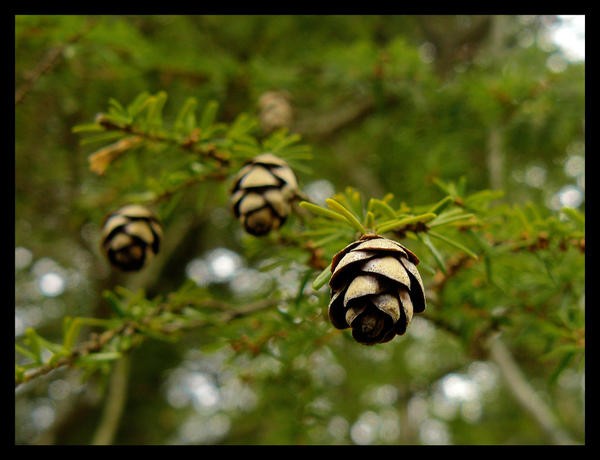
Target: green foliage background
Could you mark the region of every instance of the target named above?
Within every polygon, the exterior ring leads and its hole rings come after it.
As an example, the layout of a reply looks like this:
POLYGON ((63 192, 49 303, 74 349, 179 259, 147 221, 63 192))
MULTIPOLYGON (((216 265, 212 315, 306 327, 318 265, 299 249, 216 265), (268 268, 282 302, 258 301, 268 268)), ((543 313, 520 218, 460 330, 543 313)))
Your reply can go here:
POLYGON ((22 16, 15 17, 16 88, 15 95, 15 334, 16 352, 15 443, 19 444, 166 444, 535 444, 584 442, 585 270, 584 199, 564 210, 565 185, 584 193, 584 62, 568 60, 546 37, 557 18, 542 16, 22 16), (245 160, 264 150, 276 151, 295 168, 304 192, 319 206, 333 194, 367 222, 366 210, 374 205, 376 223, 385 222, 385 202, 397 213, 388 222, 437 210, 425 229, 403 225, 391 228, 391 235, 417 253, 428 296, 428 310, 414 319, 405 335, 385 344, 367 348, 353 341, 348 331, 334 330, 327 319, 328 289, 311 285, 334 254, 358 236, 353 228, 297 208, 281 231, 262 239, 244 235, 227 206, 230 179, 245 160), (153 266, 137 276, 114 273, 97 249, 102 216, 130 201, 152 203, 165 225, 165 243, 153 266), (124 152, 101 176, 89 171, 88 155, 130 135, 119 123, 137 99, 145 108, 131 118, 144 137, 141 146, 124 152), (286 91, 296 116, 289 129, 267 134, 261 127, 258 101, 266 91, 286 91), (58 365, 76 346, 99 337, 107 339, 89 355, 58 365), (232 278, 210 277, 211 261, 220 255, 237 267, 232 278), (47 273, 58 274, 65 284, 59 295, 45 295, 39 284, 47 273), (190 128, 202 127, 196 151, 182 147, 190 128), (521 400, 512 363, 536 401, 521 400), (197 284, 187 276, 192 261, 204 276, 197 284), (98 112, 111 117, 112 128, 97 121, 98 112), (53 371, 25 377, 45 365, 53 371), (118 329, 115 338, 101 334, 118 329))

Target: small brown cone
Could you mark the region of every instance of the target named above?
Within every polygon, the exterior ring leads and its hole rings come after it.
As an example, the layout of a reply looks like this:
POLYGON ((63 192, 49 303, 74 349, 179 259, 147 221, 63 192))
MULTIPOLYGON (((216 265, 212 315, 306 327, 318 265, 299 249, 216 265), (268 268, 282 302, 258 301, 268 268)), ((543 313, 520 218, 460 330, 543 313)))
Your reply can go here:
POLYGON ((414 313, 422 313, 426 306, 423 283, 416 266, 419 262, 417 256, 401 244, 378 235, 368 234, 347 246, 334 256, 331 267, 332 274, 329 284, 331 291, 331 299, 328 310, 329 317, 334 327, 341 329, 352 328, 352 335, 357 342, 369 345, 391 341, 396 335, 404 335, 414 313))
POLYGON ((139 205, 127 205, 108 215, 104 222, 102 232, 102 249, 112 266, 124 271, 138 271, 147 266, 150 261, 159 251, 162 235, 161 225, 155 215, 146 207, 139 205))
POLYGON ((259 111, 259 117, 262 129, 265 133, 269 133, 277 129, 284 128, 290 128, 293 122, 294 115, 290 100, 290 94, 286 91, 267 91, 261 95, 258 101, 259 111))
POLYGON ((291 202, 296 197, 298 190, 298 184, 295 174, 286 162, 280 158, 270 153, 265 153, 256 157, 242 168, 235 177, 230 201, 235 217, 240 220, 246 231, 255 236, 262 236, 267 234, 272 230, 278 229, 285 221, 291 210, 291 202))

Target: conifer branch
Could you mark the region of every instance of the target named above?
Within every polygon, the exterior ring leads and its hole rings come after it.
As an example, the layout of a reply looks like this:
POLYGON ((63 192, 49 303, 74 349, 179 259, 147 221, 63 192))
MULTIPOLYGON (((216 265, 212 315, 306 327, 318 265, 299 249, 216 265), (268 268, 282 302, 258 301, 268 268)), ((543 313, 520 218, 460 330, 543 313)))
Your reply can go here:
MULTIPOLYGON (((184 307, 184 304, 172 309, 169 305, 163 304, 157 307, 151 312, 139 320, 126 319, 119 325, 107 330, 100 334, 92 332, 86 341, 63 357, 30 370, 20 377, 15 377, 15 387, 65 366, 70 367, 74 366, 78 359, 98 353, 103 352, 108 344, 118 337, 127 336, 134 338, 142 339, 148 335, 150 325, 155 319, 160 318, 161 314, 167 311, 173 312, 184 307)), ((239 318, 244 317, 275 306, 277 301, 273 299, 265 299, 247 304, 245 308, 235 308, 228 304, 212 300, 199 303, 195 307, 207 307, 222 310, 218 320, 224 324, 239 318)), ((209 324, 208 320, 174 320, 165 321, 157 327, 153 322, 153 331, 160 335, 167 336, 175 334, 181 331, 197 328, 209 324)))

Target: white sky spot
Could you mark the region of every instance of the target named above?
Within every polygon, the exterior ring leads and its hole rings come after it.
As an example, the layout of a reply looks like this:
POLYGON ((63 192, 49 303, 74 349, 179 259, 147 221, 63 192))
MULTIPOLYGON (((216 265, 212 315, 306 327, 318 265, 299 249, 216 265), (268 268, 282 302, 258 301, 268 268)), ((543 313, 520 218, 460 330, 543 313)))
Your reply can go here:
POLYGON ((248 268, 241 268, 236 271, 235 279, 235 283, 232 283, 230 287, 238 296, 251 295, 257 293, 264 288, 269 279, 269 275, 256 269, 248 268))
POLYGON ((535 165, 536 166, 531 166, 525 171, 524 178, 525 181, 529 186, 537 188, 542 188, 546 181, 546 176, 547 172, 545 168, 535 165))
POLYGON ((420 424, 419 431, 419 437, 422 443, 428 445, 443 445, 450 444, 450 436, 447 425, 443 422, 433 419, 427 419, 420 424))
POLYGON ((568 62, 562 55, 558 54, 554 54, 549 56, 546 62, 546 66, 551 72, 558 73, 562 72, 566 70, 568 66, 568 62))
POLYGON ((479 394, 477 386, 472 380, 459 374, 451 373, 444 377, 441 382, 441 388, 445 397, 452 400, 456 400, 461 402, 474 400, 478 398, 479 394))
POLYGON ((187 264, 186 269, 186 273, 187 277, 194 281, 197 285, 201 286, 205 286, 210 283, 211 280, 210 273, 205 260, 201 258, 195 258, 187 264))
POLYGON ((390 384, 385 384, 380 386, 374 387, 364 394, 365 395, 365 399, 369 404, 373 404, 384 407, 389 406, 395 403, 398 397, 398 391, 396 387, 390 384))
POLYGON ((518 38, 518 42, 521 47, 526 48, 530 47, 531 46, 535 43, 535 36, 532 32, 531 30, 525 29, 519 34, 518 38))
POLYGON ((350 430, 350 435, 353 442, 359 445, 365 445, 372 444, 376 439, 379 422, 379 418, 377 414, 371 411, 366 411, 359 418, 352 426, 350 430))
POLYGON ((187 419, 180 428, 179 439, 176 443, 182 442, 185 443, 193 443, 204 444, 212 442, 221 438, 230 430, 231 422, 228 416, 224 414, 215 414, 207 418, 195 415, 187 419))
POLYGON ((27 268, 31 263, 33 258, 33 254, 29 249, 22 247, 15 247, 15 268, 16 270, 27 268))
POLYGON ((457 399, 449 398, 439 389, 435 391, 430 399, 431 405, 431 411, 435 416, 444 420, 452 420, 456 418, 461 404, 457 399))
POLYGON ((411 334, 413 338, 424 341, 432 340, 436 333, 435 329, 430 322, 425 319, 418 317, 414 317, 411 323, 411 334))
POLYGON ((15 310, 15 335, 18 336, 23 334, 28 327, 37 327, 44 319, 44 315, 42 310, 39 306, 35 305, 29 305, 25 307, 17 307, 15 310))
POLYGON ((43 257, 35 262, 32 268, 32 271, 35 276, 40 277, 49 272, 56 271, 60 268, 56 262, 52 259, 47 257, 43 257))
POLYGON ((580 206, 584 199, 584 195, 582 191, 577 187, 573 185, 567 185, 560 189, 558 193, 558 201, 562 207, 567 207, 576 208, 580 206))
POLYGON ((326 199, 332 196, 335 192, 333 185, 327 180, 322 179, 311 182, 304 187, 303 191, 309 198, 313 202, 317 204, 324 204, 326 199))
POLYGON ((53 423, 55 419, 55 410, 51 405, 47 404, 42 404, 33 409, 31 415, 32 419, 35 426, 39 431, 44 430, 50 427, 53 423))
POLYGON ((568 59, 574 61, 585 60, 585 15, 560 15, 561 24, 553 28, 552 34, 552 39, 563 51, 568 59))
POLYGON ((346 379, 346 371, 342 366, 338 364, 328 349, 321 349, 311 354, 309 360, 306 364, 310 373, 315 381, 322 385, 339 385, 346 379))
POLYGON ((379 430, 379 436, 383 441, 388 442, 393 442, 397 439, 400 434, 400 418, 398 412, 394 409, 390 408, 383 411, 380 416, 381 418, 379 430))
POLYGON ((240 256, 235 252, 225 248, 216 248, 209 253, 206 257, 211 272, 215 281, 220 282, 228 281, 235 276, 236 272, 242 265, 240 256))
POLYGON ((166 396, 169 403, 172 407, 177 408, 182 408, 188 405, 190 401, 191 397, 189 393, 177 383, 169 385, 166 396))
POLYGON ((255 407, 258 402, 258 398, 256 394, 249 385, 245 384, 237 378, 232 378, 224 383, 220 389, 220 393, 223 400, 222 407, 229 410, 250 410, 255 407))
POLYGON ((201 441, 203 437, 202 433, 204 432, 206 423, 204 420, 194 417, 184 422, 180 428, 180 435, 181 439, 184 443, 188 443, 197 442, 201 441))
POLYGON ((48 394, 52 399, 57 400, 62 400, 66 398, 70 395, 71 391, 71 385, 67 380, 60 379, 50 383, 48 387, 48 394))
POLYGON ((567 175, 571 177, 577 177, 584 174, 585 170, 585 158, 579 155, 575 155, 568 158, 565 162, 564 166, 564 170, 567 175))
POLYGON ((483 409, 481 401, 477 400, 474 400, 465 402, 461 405, 461 414, 463 418, 468 422, 473 423, 477 422, 481 417, 483 413, 483 409))
POLYGON ((407 407, 408 417, 416 423, 423 421, 427 418, 428 410, 428 402, 422 394, 418 394, 409 399, 407 407))
POLYGON ((332 404, 330 400, 325 397, 318 397, 313 400, 309 402, 306 406, 311 413, 317 414, 320 416, 324 416, 331 412, 332 404))
POLYGON ((17 313, 15 313, 15 336, 17 337, 23 335, 26 327, 24 322, 22 316, 17 313))
POLYGON ((468 366, 468 375, 478 386, 481 391, 485 392, 493 390, 497 388, 499 377, 498 369, 492 364, 482 361, 475 361, 468 366))
POLYGON ((218 404, 220 400, 220 395, 218 390, 214 384, 202 373, 193 373, 188 376, 186 383, 189 391, 193 398, 193 402, 201 407, 212 407, 218 404))
POLYGON ((211 283, 218 282, 227 282, 234 278, 242 267, 242 258, 235 252, 225 248, 216 248, 208 253, 203 257, 198 257, 189 262, 186 268, 186 275, 200 286, 205 286, 211 283))
POLYGON ((340 441, 346 438, 349 428, 349 423, 344 417, 340 416, 333 416, 330 420, 327 426, 327 431, 336 441, 340 441))
POLYGON ((38 283, 39 288, 43 295, 50 297, 54 297, 59 295, 63 293, 65 286, 65 282, 64 278, 60 275, 54 272, 50 272, 41 276, 38 283))

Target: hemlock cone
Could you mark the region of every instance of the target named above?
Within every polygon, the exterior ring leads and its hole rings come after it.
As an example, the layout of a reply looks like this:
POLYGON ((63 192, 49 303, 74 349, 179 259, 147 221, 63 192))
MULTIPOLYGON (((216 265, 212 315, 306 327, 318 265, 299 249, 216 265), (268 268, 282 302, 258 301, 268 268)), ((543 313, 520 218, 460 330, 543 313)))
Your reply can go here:
POLYGON ((162 234, 161 226, 155 215, 146 207, 139 205, 127 205, 108 215, 103 224, 102 237, 102 248, 111 265, 125 271, 137 271, 146 266, 159 251, 162 234))
POLYGON ((288 128, 292 125, 293 119, 293 109, 290 103, 290 95, 285 91, 267 91, 260 96, 258 103, 260 112, 259 117, 262 128, 265 133, 270 133, 277 129, 284 128, 288 128))
POLYGON ((296 176, 287 163, 280 158, 270 153, 265 153, 256 157, 242 168, 235 177, 232 191, 231 204, 235 217, 239 219, 247 232, 255 236, 261 236, 279 228, 285 221, 291 210, 291 203, 297 193, 298 187, 296 176))
POLYGON ((368 234, 347 246, 333 257, 331 267, 332 275, 329 283, 331 290, 331 299, 328 310, 329 317, 334 327, 341 329, 352 328, 352 335, 357 342, 368 345, 390 341, 397 335, 403 335, 414 314, 424 312, 426 304, 423 284, 416 266, 419 262, 417 256, 401 244, 378 235, 368 234))

